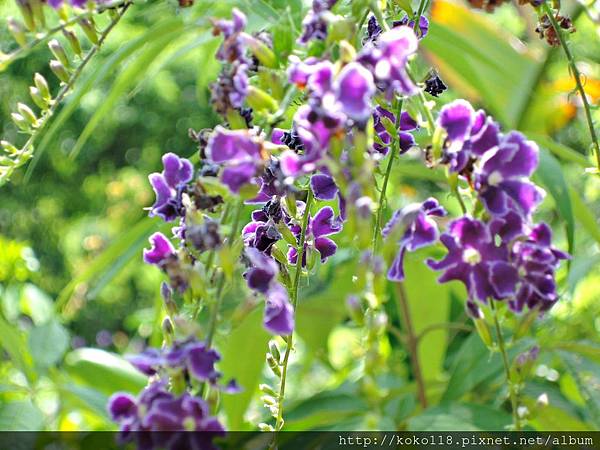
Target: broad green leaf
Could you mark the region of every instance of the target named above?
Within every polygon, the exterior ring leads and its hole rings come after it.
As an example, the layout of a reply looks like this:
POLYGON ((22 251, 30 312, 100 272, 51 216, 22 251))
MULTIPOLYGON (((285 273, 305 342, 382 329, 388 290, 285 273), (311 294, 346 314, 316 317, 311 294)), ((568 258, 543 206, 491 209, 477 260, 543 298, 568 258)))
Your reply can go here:
POLYGON ((28 400, 21 401, 9 402, 0 404, 0 430, 5 431, 38 431, 44 428, 44 418, 43 414, 38 407, 28 400))
POLYGON ((585 401, 587 406, 586 410, 589 414, 590 418, 596 427, 600 427, 600 365, 582 356, 564 351, 559 351, 558 354, 562 359, 568 371, 574 378, 579 389, 581 395, 585 401))
MULTIPOLYGON (((480 336, 476 333, 472 333, 463 343, 455 360, 454 360, 450 378, 445 392, 442 397, 442 402, 448 402, 460 399, 464 395, 471 392, 479 386, 486 382, 490 382, 504 376, 504 369, 501 356, 498 352, 492 353, 481 341, 480 336)), ((513 358, 528 347, 530 341, 523 339, 512 348, 508 350, 509 360, 513 358)))
POLYGON ((307 430, 326 427, 353 416, 363 416, 365 411, 368 407, 365 401, 359 396, 357 392, 348 392, 347 388, 344 387, 337 390, 322 392, 301 402, 295 406, 286 410, 286 426, 291 430, 307 430))
POLYGON ((425 411, 421 414, 408 420, 408 430, 413 431, 503 431, 512 423, 511 415, 494 407, 482 405, 470 404, 448 404, 444 405, 439 405, 425 411))
MULTIPOLYGON (((436 281, 439 275, 426 266, 424 261, 430 254, 426 252, 407 253, 405 260, 405 277, 404 285, 415 333, 419 335, 427 326, 448 322, 450 307, 450 284, 440 284, 436 281)), ((439 329, 428 333, 420 340, 418 352, 421 367, 425 380, 436 380, 441 373, 447 345, 448 334, 447 329, 439 329)), ((397 313, 402 314, 401 310, 397 313)))
POLYGON ((541 146, 550 151, 556 157, 566 162, 572 162, 584 168, 590 167, 590 163, 586 157, 582 154, 569 147, 562 144, 549 137, 549 136, 533 132, 526 132, 527 137, 537 142, 541 146))
POLYGON ((40 324, 48 322, 54 315, 52 300, 48 295, 35 285, 27 283, 22 289, 20 303, 22 312, 30 316, 35 324, 40 324))
POLYGON ((120 356, 103 350, 90 348, 82 348, 70 352, 65 358, 65 369, 72 377, 84 385, 92 387, 100 392, 110 395, 118 391, 124 391, 136 394, 147 384, 147 377, 140 373, 128 362, 120 356))
POLYGON ((2 315, 0 315, 0 345, 9 356, 17 368, 25 374, 29 381, 33 381, 38 377, 32 367, 32 360, 28 350, 24 336, 19 329, 6 321, 2 315))
POLYGON ((36 326, 30 330, 28 342, 31 354, 36 365, 41 368, 47 368, 54 365, 59 362, 67 349, 69 344, 69 333, 61 324, 56 321, 51 321, 42 325, 36 326))
POLYGON ((258 308, 244 318, 242 322, 232 330, 219 348, 222 354, 223 358, 218 367, 223 372, 225 381, 234 378, 243 389, 243 392, 233 395, 224 395, 222 401, 224 411, 227 417, 228 428, 232 430, 244 430, 244 415, 251 401, 258 389, 259 382, 264 365, 269 337, 262 325, 262 308, 258 308))
POLYGON ((83 386, 73 383, 65 384, 59 386, 61 397, 66 404, 65 406, 65 410, 80 408, 86 408, 92 411, 102 417, 108 419, 107 407, 109 396, 106 394, 100 392, 92 387, 83 386))
POLYGON ((555 202, 557 210, 565 223, 569 251, 571 254, 574 247, 574 222, 572 205, 567 184, 560 165, 556 159, 546 150, 542 148, 539 154, 539 165, 535 175, 539 178, 546 189, 552 196, 555 202))

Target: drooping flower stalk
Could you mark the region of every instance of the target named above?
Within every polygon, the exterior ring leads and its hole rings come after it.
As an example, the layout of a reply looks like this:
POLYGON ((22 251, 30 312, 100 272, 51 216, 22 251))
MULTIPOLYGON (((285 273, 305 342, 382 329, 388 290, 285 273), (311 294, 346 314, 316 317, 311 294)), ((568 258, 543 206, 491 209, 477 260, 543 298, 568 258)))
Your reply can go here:
POLYGON ((117 9, 108 26, 100 33, 97 43, 93 45, 71 75, 63 82, 64 84, 56 96, 49 105, 47 110, 43 112, 41 116, 37 121, 36 127, 32 130, 29 138, 20 149, 12 148, 9 157, 11 164, 3 166, 0 172, 0 186, 8 182, 14 170, 24 165, 32 157, 34 149, 34 143, 61 104, 64 99, 69 93, 84 69, 93 58, 100 48, 108 36, 124 15, 131 4, 130 2, 125 2, 120 9, 117 9))
POLYGON ((520 431, 521 428, 520 423, 518 409, 518 395, 515 383, 512 379, 510 369, 510 365, 503 334, 498 318, 498 312, 495 306, 494 301, 490 301, 490 307, 493 313, 493 317, 497 338, 498 348, 501 354, 505 371, 506 379, 508 385, 511 404, 514 431, 520 431))
MULTIPOLYGON (((297 257, 293 282, 290 292, 290 295, 295 314, 298 304, 298 292, 300 277, 302 271, 305 248, 305 243, 310 213, 310 209, 313 199, 312 189, 308 189, 307 197, 300 237, 297 249, 297 257)), ((282 367, 282 372, 278 400, 278 412, 276 420, 275 430, 280 432, 284 423, 283 415, 286 381, 290 354, 293 347, 293 332, 286 337, 286 350, 284 356, 282 367)))
POLYGON ((574 57, 569 47, 566 39, 561 28, 558 23, 551 8, 545 0, 540 4, 543 10, 550 21, 555 31, 568 62, 571 71, 575 79, 577 89, 581 97, 588 126, 596 158, 596 172, 600 174, 600 146, 594 125, 589 102, 581 80, 581 74, 578 68, 574 57))

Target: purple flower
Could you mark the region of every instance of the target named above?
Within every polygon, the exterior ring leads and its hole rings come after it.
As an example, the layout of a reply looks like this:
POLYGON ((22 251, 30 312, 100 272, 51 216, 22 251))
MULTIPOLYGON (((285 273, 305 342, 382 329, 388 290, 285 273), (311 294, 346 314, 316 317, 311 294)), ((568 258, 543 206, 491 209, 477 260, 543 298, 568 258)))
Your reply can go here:
POLYGON ((445 130, 447 135, 443 158, 443 162, 449 165, 451 171, 460 173, 464 171, 476 160, 499 144, 501 137, 498 125, 481 110, 475 112, 470 103, 464 100, 456 100, 443 107, 438 118, 438 126, 445 130))
POLYGON ((268 292, 279 271, 276 262, 270 257, 261 252, 255 248, 249 247, 245 250, 246 255, 250 262, 251 267, 244 275, 247 281, 248 287, 264 294, 268 292))
POLYGON ((447 87, 437 73, 433 72, 428 77, 425 81, 425 86, 424 91, 435 97, 437 97, 445 91, 447 90, 447 87))
POLYGON ((311 40, 325 40, 327 37, 327 21, 326 16, 329 11, 335 4, 338 0, 313 0, 311 11, 310 9, 303 21, 303 33, 298 40, 299 43, 306 44, 311 40))
MULTIPOLYGON (((392 138, 382 121, 387 120, 395 125, 397 120, 395 114, 380 106, 378 106, 373 110, 374 129, 381 143, 375 142, 372 148, 379 153, 387 154, 388 148, 392 142, 392 138)), ((401 154, 406 152, 415 145, 414 137, 408 132, 418 128, 417 122, 412 118, 408 112, 402 111, 400 119, 400 126, 398 130, 399 148, 401 154)))
POLYGON ((526 140, 524 136, 517 132, 512 132, 503 138, 498 147, 491 151, 486 152, 475 172, 475 187, 486 209, 493 215, 504 215, 510 209, 516 209, 524 216, 528 216, 544 197, 544 191, 532 183, 528 179, 537 167, 538 161, 538 148, 534 142, 526 140))
POLYGON ((510 301, 509 305, 514 311, 521 312, 526 305, 529 309, 539 308, 540 313, 549 310, 558 300, 554 273, 561 260, 568 259, 569 255, 553 247, 551 242, 553 233, 547 224, 543 223, 534 227, 528 235, 526 239, 515 242, 512 251, 511 258, 518 271, 520 278, 520 284, 515 298, 510 301))
POLYGON ((151 249, 144 249, 143 254, 143 258, 146 263, 160 266, 163 263, 175 255, 175 249, 171 243, 164 234, 157 232, 150 236, 149 241, 151 244, 151 249))
POLYGON ((266 303, 263 322, 266 329, 273 334, 285 336, 290 334, 294 329, 294 312, 285 289, 280 283, 275 283, 266 294, 266 303))
POLYGON ((206 150, 208 159, 214 163, 224 165, 225 167, 221 174, 221 180, 232 192, 237 193, 243 185, 251 182, 254 177, 256 177, 263 164, 263 151, 261 143, 246 130, 228 130, 218 125, 208 142, 206 150))
MULTIPOLYGON (((419 18, 419 27, 418 25, 419 34, 418 38, 421 39, 425 37, 428 33, 429 29, 429 22, 426 17, 421 15, 419 18)), ((400 26, 407 26, 414 30, 415 21, 409 18, 409 16, 405 16, 400 20, 393 23, 393 27, 400 26)))
POLYGON ((159 351, 153 348, 149 348, 141 353, 127 357, 128 361, 141 372, 149 376, 155 375, 162 370, 175 371, 181 371, 200 381, 207 381, 214 385, 221 375, 215 368, 215 363, 220 360, 220 355, 213 349, 207 348, 205 344, 196 340, 189 339, 184 341, 175 341, 171 347, 159 351))
POLYGON ((359 56, 359 61, 367 66, 374 74, 377 86, 384 91, 388 100, 392 99, 395 93, 406 95, 413 95, 417 93, 418 88, 411 80, 406 70, 406 66, 409 56, 417 51, 418 42, 413 30, 408 27, 401 26, 381 34, 375 44, 367 44, 359 56))
POLYGON ((315 198, 319 200, 333 200, 339 191, 334 179, 330 176, 326 174, 320 173, 312 176, 310 180, 310 186, 315 198))
POLYGON ((201 398, 193 396, 186 392, 178 398, 165 389, 165 383, 160 381, 152 384, 143 390, 137 398, 125 393, 116 393, 109 399, 108 408, 109 415, 120 427, 120 433, 121 441, 126 442, 136 440, 139 448, 177 450, 188 448, 217 450, 211 440, 225 435, 225 430, 216 418, 210 416, 208 406, 201 398), (197 431, 200 433, 159 433, 157 432, 197 431), (154 433, 137 433, 139 432, 156 432, 154 433))
POLYGON ((518 281, 518 273, 516 268, 509 263, 508 250, 505 245, 496 245, 494 238, 487 224, 465 216, 452 222, 449 227, 449 232, 442 234, 440 240, 448 250, 448 254, 440 261, 428 260, 427 263, 432 269, 445 271, 438 281, 444 283, 453 280, 459 280, 465 285, 469 293, 470 298, 485 302, 489 299, 504 299, 513 295, 518 281))
POLYGON ((406 251, 414 251, 418 249, 432 244, 437 241, 439 234, 437 224, 431 216, 443 217, 447 214, 446 210, 433 197, 420 204, 417 203, 409 205, 395 212, 390 220, 382 230, 382 234, 386 239, 396 229, 400 226, 403 233, 399 243, 399 250, 388 272, 387 278, 391 281, 403 281, 405 276, 403 266, 403 262, 406 251))
POLYGON ((189 160, 180 157, 173 153, 168 153, 163 156, 162 160, 164 168, 162 173, 152 173, 149 177, 150 182, 156 195, 156 201, 150 209, 150 216, 158 216, 167 221, 171 221, 182 214, 181 194, 186 184, 193 178, 193 166, 189 160))
POLYGON ((252 213, 252 221, 245 226, 242 231, 242 235, 246 246, 257 249, 258 251, 270 254, 272 245, 279 241, 282 237, 273 220, 269 218, 263 210, 257 210, 252 213))
MULTIPOLYGON (((303 254, 302 267, 306 266, 307 254, 310 249, 314 249, 319 252, 321 258, 321 262, 325 262, 329 257, 334 255, 337 249, 337 245, 328 236, 338 233, 342 230, 341 220, 335 217, 335 213, 331 207, 325 206, 318 211, 313 218, 309 212, 303 212, 309 214, 309 219, 305 239, 305 245, 303 254)), ((290 246, 288 253, 288 261, 292 264, 296 264, 298 255, 297 249, 290 246)), ((295 224, 291 224, 290 229, 299 241, 301 234, 301 227, 295 224)), ((301 203, 298 209, 301 213, 305 207, 304 203, 301 203)))
POLYGON ((353 62, 346 65, 342 70, 336 80, 334 89, 337 97, 340 108, 348 117, 358 123, 363 123, 371 115, 371 99, 375 92, 375 87, 371 73, 360 64, 353 62))
POLYGON ((226 20, 224 19, 213 21, 215 35, 222 34, 225 39, 217 52, 216 57, 223 62, 242 62, 250 64, 250 60, 246 56, 246 48, 244 44, 244 37, 241 35, 245 28, 247 22, 246 17, 239 9, 235 8, 232 11, 232 20, 226 20))

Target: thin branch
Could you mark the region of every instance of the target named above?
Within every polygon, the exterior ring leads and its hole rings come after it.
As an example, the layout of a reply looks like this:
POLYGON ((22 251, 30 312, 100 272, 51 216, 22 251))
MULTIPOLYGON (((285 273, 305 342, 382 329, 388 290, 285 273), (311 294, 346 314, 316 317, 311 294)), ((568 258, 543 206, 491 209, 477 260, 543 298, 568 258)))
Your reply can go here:
MULTIPOLYGON (((305 208, 300 238, 297 250, 296 270, 290 295, 291 294, 294 313, 296 312, 298 303, 298 292, 300 276, 302 269, 302 264, 304 257, 305 250, 306 234, 308 226, 310 212, 310 208, 313 199, 312 190, 309 188, 305 208)), ((287 344, 282 367, 282 373, 279 393, 278 397, 277 414, 275 432, 280 431, 283 426, 283 415, 285 392, 287 374, 290 354, 293 346, 293 332, 286 338, 287 344)), ((270 448, 272 449, 276 448, 276 440, 274 439, 270 448)))
POLYGON ((594 126, 591 110, 587 96, 581 80, 581 74, 578 68, 574 57, 568 45, 567 39, 557 21, 552 10, 545 0, 541 6, 546 15, 549 19, 555 31, 569 64, 571 70, 575 79, 577 89, 581 97, 590 134, 596 158, 596 169, 600 172, 600 146, 594 126))
POLYGON ((0 174, 0 186, 6 183, 10 178, 14 170, 24 165, 30 158, 34 149, 33 145, 35 141, 56 111, 64 99, 73 87, 84 69, 98 51, 112 30, 117 24, 123 16, 131 4, 131 2, 126 2, 122 7, 118 14, 112 19, 110 24, 106 28, 99 36, 98 43, 93 45, 79 65, 69 78, 68 82, 63 85, 58 94, 53 100, 48 110, 44 112, 40 118, 38 127, 34 130, 27 141, 20 150, 11 156, 14 160, 12 165, 6 166, 6 170, 0 174))

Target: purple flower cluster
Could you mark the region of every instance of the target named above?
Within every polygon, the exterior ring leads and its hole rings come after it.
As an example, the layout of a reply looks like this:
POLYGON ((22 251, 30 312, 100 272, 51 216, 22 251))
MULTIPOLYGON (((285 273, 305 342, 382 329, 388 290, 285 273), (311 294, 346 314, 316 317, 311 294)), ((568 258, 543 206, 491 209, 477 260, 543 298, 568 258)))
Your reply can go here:
POLYGON ((266 304, 264 312, 264 325, 267 330, 273 334, 285 336, 291 334, 294 328, 294 321, 293 308, 289 300, 286 289, 277 280, 279 269, 276 261, 266 254, 253 247, 247 247, 245 253, 250 267, 244 274, 249 288, 258 292, 264 295, 266 299, 266 304))
POLYGON ((247 23, 246 16, 235 7, 232 11, 232 20, 214 20, 214 35, 223 35, 224 39, 216 54, 217 59, 225 65, 217 80, 212 86, 211 98, 215 110, 225 117, 229 109, 238 109, 242 108, 248 92, 249 83, 248 78, 248 71, 253 61, 247 56, 246 47, 247 47, 246 36, 244 32, 247 23))
POLYGON ((215 363, 220 360, 220 356, 216 350, 207 348, 205 344, 194 339, 189 339, 184 341, 176 341, 171 347, 160 350, 153 348, 149 348, 138 354, 127 357, 128 361, 141 372, 149 376, 155 375, 163 371, 170 373, 179 372, 184 374, 186 378, 193 378, 201 382, 207 381, 214 385, 221 375, 214 367, 215 363))
POLYGON ((327 37, 327 24, 328 26, 327 16, 330 12, 331 8, 337 3, 337 0, 313 0, 311 8, 303 20, 303 33, 298 40, 299 43, 306 44, 312 40, 325 40, 327 37))
POLYGON ((210 416, 208 405, 200 398, 185 392, 180 396, 175 395, 167 390, 166 382, 157 380, 144 389, 137 397, 124 393, 116 393, 110 398, 108 407, 109 415, 120 427, 120 437, 123 442, 135 441, 140 450, 166 449, 171 450, 198 449, 213 450, 217 448, 212 442, 214 438, 225 436, 225 430, 217 418, 210 416), (179 431, 195 431, 195 433, 175 433, 179 431))
POLYGON ((501 133, 497 124, 482 111, 475 111, 469 103, 463 100, 458 100, 444 107, 440 112, 438 125, 447 135, 442 161, 448 164, 451 171, 456 172, 468 179, 489 217, 486 221, 466 216, 453 221, 440 239, 449 252, 441 261, 428 260, 429 267, 444 272, 439 281, 459 280, 467 287, 473 310, 473 299, 485 303, 492 299, 507 300, 510 308, 519 313, 525 306, 543 312, 551 308, 558 298, 555 281, 555 271, 561 261, 569 256, 554 248, 551 242, 551 231, 547 224, 533 224, 532 214, 545 193, 529 179, 538 165, 538 149, 535 143, 526 139, 521 133, 511 132, 505 135, 501 133))
MULTIPOLYGON (((394 114, 381 106, 377 106, 373 112, 374 131, 377 138, 373 146, 373 150, 384 155, 387 154, 389 146, 391 145, 393 138, 382 121, 387 120, 396 127, 397 118, 394 114)), ((416 144, 413 135, 408 132, 416 130, 418 126, 417 122, 412 118, 408 112, 402 111, 400 118, 397 137, 399 141, 399 146, 400 154, 405 153, 416 144)))

